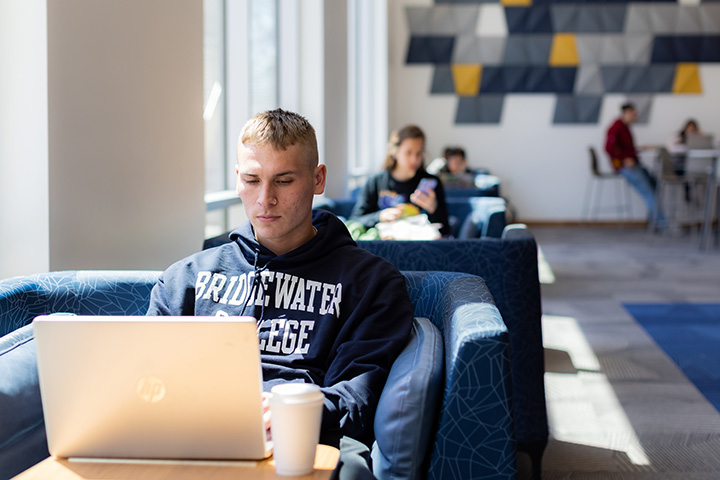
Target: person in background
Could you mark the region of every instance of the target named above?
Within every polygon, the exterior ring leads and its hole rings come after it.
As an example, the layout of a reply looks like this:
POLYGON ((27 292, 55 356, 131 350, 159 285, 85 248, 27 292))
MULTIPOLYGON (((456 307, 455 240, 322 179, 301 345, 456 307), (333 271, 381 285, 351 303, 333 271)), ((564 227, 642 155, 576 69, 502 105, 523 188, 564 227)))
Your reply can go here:
POLYGON ((421 212, 426 213, 431 223, 437 223, 441 225, 440 231, 441 235, 447 235, 450 230, 444 190, 439 178, 428 173, 424 167, 425 136, 422 130, 414 125, 407 125, 391 134, 382 171, 370 177, 361 191, 349 219, 356 221, 369 228, 380 222, 390 222, 400 219, 403 214, 403 205, 412 204, 419 208, 421 212))
POLYGON ((692 119, 688 119, 682 128, 666 145, 669 152, 673 157, 673 160, 675 164, 676 173, 682 174, 684 167, 684 163, 687 147, 686 145, 688 136, 702 133, 696 120, 692 119))
POLYGON ((438 175, 446 188, 473 188, 475 185, 475 177, 479 172, 469 168, 465 152, 463 148, 457 147, 449 147, 444 150, 443 157, 445 161, 445 165, 439 170, 438 175))
POLYGON ((630 128, 637 120, 637 112, 633 103, 624 103, 621 108, 621 115, 607 130, 605 149, 610 158, 613 169, 621 175, 640 195, 646 204, 650 218, 656 219, 656 225, 660 227, 666 227, 667 221, 663 213, 657 209, 655 198, 656 181, 639 161, 635 144, 630 128))
MULTIPOLYGON (((666 146, 672 160, 673 170, 676 175, 681 176, 685 175, 685 167, 687 152, 687 137, 703 133, 700 129, 697 121, 693 119, 688 119, 680 131, 668 142, 666 146)), ((688 202, 691 200, 691 192, 690 185, 686 183, 684 187, 685 201, 688 202)))
POLYGON ((443 156, 446 161, 446 165, 440 172, 449 173, 455 175, 461 175, 465 173, 469 173, 474 174, 475 172, 471 169, 468 166, 466 155, 464 149, 459 147, 449 147, 445 149, 443 156))
MULTIPOLYGON (((257 115, 246 123, 240 134, 237 153, 237 191, 249 220, 230 234, 232 242, 197 253, 175 263, 163 272, 151 293, 148 315, 237 316, 247 315, 255 317, 260 345, 264 391, 269 392, 273 385, 285 382, 313 383, 321 387, 325 397, 320 442, 340 448, 339 479, 372 478, 369 448, 374 439, 373 421, 378 401, 393 362, 408 341, 413 319, 413 310, 403 275, 390 263, 358 247, 341 221, 331 213, 312 209, 313 196, 324 191, 327 166, 319 164, 315 131, 306 119, 298 114, 278 109, 257 115)), ((271 412, 266 409, 266 426, 271 412)))

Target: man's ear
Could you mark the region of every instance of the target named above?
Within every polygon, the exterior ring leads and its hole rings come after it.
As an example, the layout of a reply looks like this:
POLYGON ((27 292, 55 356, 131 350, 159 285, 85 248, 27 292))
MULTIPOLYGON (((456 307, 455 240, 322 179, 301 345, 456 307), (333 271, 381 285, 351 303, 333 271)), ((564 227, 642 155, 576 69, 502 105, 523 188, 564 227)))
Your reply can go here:
POLYGON ((235 168, 236 178, 236 187, 235 189, 236 195, 240 196, 240 188, 241 182, 240 184, 239 170, 239 166, 236 162, 235 168))
POLYGON ((315 169, 314 175, 315 183, 314 194, 318 195, 323 193, 325 188, 326 180, 326 176, 327 170, 325 164, 319 164, 315 169))

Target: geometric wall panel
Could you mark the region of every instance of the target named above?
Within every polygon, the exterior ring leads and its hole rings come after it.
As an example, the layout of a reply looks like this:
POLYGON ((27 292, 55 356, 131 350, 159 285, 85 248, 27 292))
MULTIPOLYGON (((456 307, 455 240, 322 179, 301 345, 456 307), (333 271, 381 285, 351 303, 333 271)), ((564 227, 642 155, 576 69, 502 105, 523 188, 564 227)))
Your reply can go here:
POLYGON ((550 53, 553 41, 553 36, 546 34, 537 34, 535 35, 513 35, 506 38, 505 43, 504 55, 501 62, 506 65, 547 65, 550 57, 550 53))
POLYGON ((451 69, 449 66, 443 66, 439 65, 434 68, 431 89, 431 94, 455 94, 454 82, 451 69))
POLYGON ((614 66, 600 66, 601 74, 606 93, 644 93, 649 94, 672 93, 673 83, 675 76, 675 65, 669 65, 614 66))
POLYGON ((410 42, 406 63, 410 64, 415 63, 449 64, 452 57, 453 48, 456 37, 430 36, 412 36, 410 42))
POLYGON ((507 37, 478 37, 470 35, 463 35, 456 37, 454 51, 452 59, 452 63, 463 63, 498 64, 502 62, 503 54, 507 37))
POLYGON ((552 66, 577 66, 579 61, 575 35, 563 33, 559 33, 554 35, 550 54, 549 63, 552 66))
POLYGON ((463 64, 455 64, 451 66, 456 93, 460 96, 477 96, 479 89, 482 67, 481 65, 463 64))
POLYGON ((507 28, 507 22, 505 16, 505 10, 502 5, 494 3, 496 4, 485 4, 480 6, 480 11, 475 32, 480 37, 489 37, 498 36, 507 37, 508 33, 507 28))
POLYGON ((673 85, 673 93, 680 94, 695 94, 702 93, 702 89, 697 64, 678 63, 675 78, 673 85))
POLYGON ((576 124, 594 124, 598 122, 602 104, 602 96, 583 96, 561 95, 557 97, 555 110, 553 119, 553 123, 558 124, 565 124, 569 123, 576 124))
POLYGON ((649 121, 652 106, 653 96, 651 95, 627 95, 627 101, 632 102, 635 106, 637 114, 637 124, 647 124, 649 121))
POLYGON ((577 74, 574 93, 577 95, 600 95, 605 92, 599 66, 596 64, 588 64, 579 66, 577 74))
POLYGON ((509 34, 535 33, 553 33, 553 29, 549 6, 541 6, 537 7, 505 7, 508 29, 509 34))
POLYGON ((572 93, 577 68, 553 68, 545 66, 540 67, 530 66, 484 66, 483 69, 480 90, 480 94, 487 93, 572 93))
POLYGON ((720 33, 720 4, 712 4, 704 3, 702 6, 702 13, 700 14, 701 22, 701 32, 707 34, 715 34, 720 33))
POLYGON ((654 94, 701 94, 702 88, 700 64, 720 62, 720 0, 435 0, 435 5, 421 7, 407 6, 405 10, 410 32, 406 65, 424 64, 433 66, 431 94, 452 94, 459 97, 455 121, 462 124, 500 122, 505 94, 555 94, 557 99, 553 116, 553 123, 597 123, 604 94, 623 94, 637 105, 639 124, 648 121, 654 94))
POLYGON ((458 34, 473 34, 475 29, 479 12, 479 6, 475 5, 467 5, 451 6, 426 7, 408 7, 407 15, 411 34, 418 36, 434 35, 443 36, 452 36, 458 34))
POLYGON ((458 103, 458 110, 457 108, 455 123, 460 124, 496 124, 500 122, 503 108, 504 99, 504 95, 484 95, 473 97, 460 97, 458 103))
POLYGON ((716 35, 711 36, 691 35, 686 36, 656 36, 654 39, 651 62, 656 63, 676 63, 681 62, 708 63, 712 63, 720 61, 720 36, 716 35))

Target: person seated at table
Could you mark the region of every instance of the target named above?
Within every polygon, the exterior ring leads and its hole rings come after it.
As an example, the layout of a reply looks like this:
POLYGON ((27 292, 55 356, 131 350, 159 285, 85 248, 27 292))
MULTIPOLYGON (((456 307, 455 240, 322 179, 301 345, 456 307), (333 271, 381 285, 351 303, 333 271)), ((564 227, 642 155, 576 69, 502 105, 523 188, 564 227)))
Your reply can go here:
POLYGON ((667 147, 670 153, 685 153, 687 148, 686 145, 688 136, 700 134, 702 133, 700 130, 698 123, 695 119, 688 119, 680 131, 668 142, 667 147))
POLYGON ((668 151, 672 155, 675 169, 677 174, 682 175, 684 171, 684 166, 687 150, 687 140, 689 136, 705 134, 700 129, 697 121, 693 119, 688 119, 680 131, 670 139, 666 146, 668 151))
MULTIPOLYGON (((688 136, 701 134, 698 123, 695 119, 688 119, 680 131, 667 143, 666 147, 671 157, 673 166, 673 170, 676 175, 681 176, 685 174, 685 165, 687 149, 687 140, 688 136)), ((691 199, 690 185, 686 184, 684 189, 685 191, 685 200, 689 202, 691 199)))
POLYGON ((369 228, 381 222, 390 222, 398 220, 403 216, 403 205, 411 204, 419 208, 421 213, 426 213, 430 222, 440 224, 440 234, 446 235, 450 232, 447 208, 443 186, 438 177, 430 174, 424 168, 425 135, 419 127, 414 125, 408 125, 391 133, 382 171, 370 177, 360 192, 356 203, 349 218, 369 228))
MULTIPOLYGON (((413 310, 403 275, 390 263, 358 247, 341 221, 331 213, 312 209, 313 196, 323 193, 326 181, 326 165, 319 164, 315 131, 308 121, 298 114, 278 109, 256 115, 246 123, 240 134, 237 153, 237 191, 249 220, 230 235, 232 242, 197 253, 175 263, 162 273, 151 293, 148 315, 255 316, 260 344, 264 392, 269 392, 273 385, 285 382, 313 383, 320 386, 325 396, 320 442, 340 448, 339 478, 371 478, 369 446, 374 440, 373 421, 379 398, 394 360, 408 341, 413 317, 413 310)), ((265 396, 266 416, 270 414, 265 396)))
POLYGON ((656 181, 639 161, 635 144, 630 126, 637 121, 637 112, 633 103, 626 103, 621 106, 621 115, 607 130, 605 149, 609 156, 613 169, 617 172, 640 194, 647 206, 650 218, 656 220, 656 226, 663 228, 667 225, 666 217, 657 207, 655 199, 656 181))

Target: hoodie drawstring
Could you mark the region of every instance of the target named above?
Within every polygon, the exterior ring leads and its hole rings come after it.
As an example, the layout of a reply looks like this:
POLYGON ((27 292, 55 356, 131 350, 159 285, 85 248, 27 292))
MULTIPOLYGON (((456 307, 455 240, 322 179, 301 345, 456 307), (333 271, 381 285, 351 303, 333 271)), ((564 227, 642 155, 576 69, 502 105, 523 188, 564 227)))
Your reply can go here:
POLYGON ((241 314, 244 314, 246 309, 250 303, 255 301, 257 291, 261 291, 261 313, 260 318, 257 320, 258 330, 259 328, 264 316, 265 300, 266 292, 264 283, 261 280, 261 276, 262 272, 266 271, 270 262, 268 261, 263 267, 258 267, 259 250, 255 248, 254 255, 254 261, 253 265, 255 274, 253 279, 253 283, 247 300, 246 301, 241 314))

